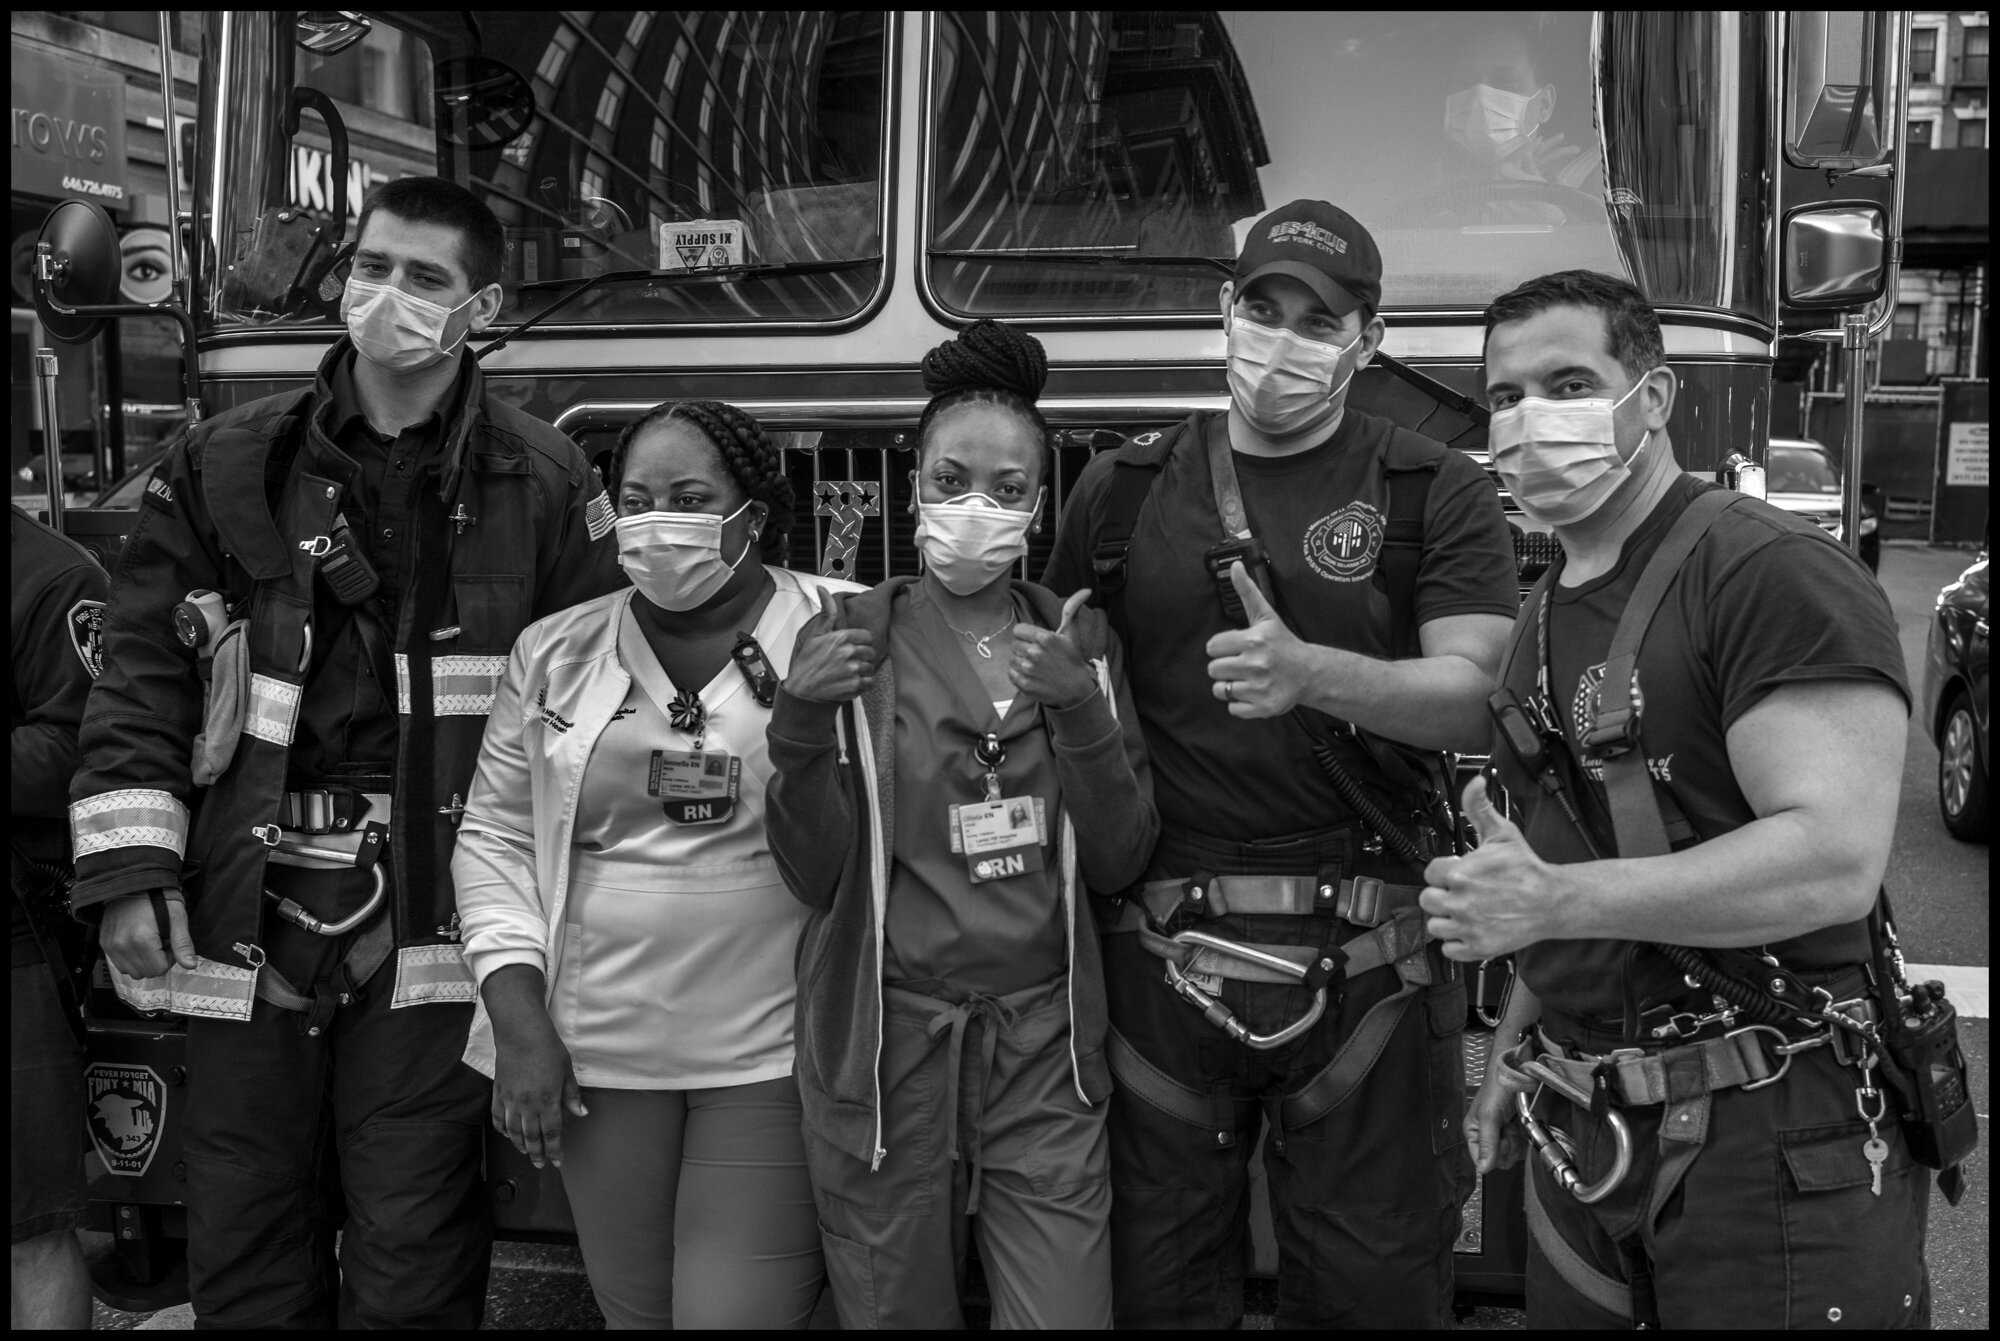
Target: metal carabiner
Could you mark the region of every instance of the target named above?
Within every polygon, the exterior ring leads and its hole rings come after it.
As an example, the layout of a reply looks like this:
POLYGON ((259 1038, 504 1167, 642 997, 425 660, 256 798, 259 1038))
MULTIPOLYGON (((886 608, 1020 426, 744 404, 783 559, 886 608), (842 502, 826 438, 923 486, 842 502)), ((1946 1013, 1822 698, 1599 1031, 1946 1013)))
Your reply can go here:
MULTIPOLYGON (((292 900, 268 890, 264 891, 265 897, 276 903, 278 914, 309 933, 330 937, 341 935, 358 927, 381 907, 386 898, 387 880, 383 867, 379 863, 371 868, 373 887, 370 897, 362 908, 350 916, 335 922, 326 922, 308 912, 292 900)), ((338 858, 346 854, 308 850, 298 850, 300 855, 338 858)))
POLYGON ((1545 1126, 1535 1116, 1533 1110, 1534 1099, 1540 1092, 1538 1088, 1533 1096, 1523 1091, 1515 1095, 1517 1111, 1523 1126, 1538 1155, 1558 1185, 1582 1204, 1593 1204, 1606 1198, 1621 1185, 1631 1169, 1633 1151, 1629 1126, 1615 1107, 1604 1114, 1614 1136, 1615 1148, 1612 1166, 1605 1176, 1594 1183, 1586 1184, 1575 1164, 1576 1148, 1570 1137, 1559 1129, 1545 1126))
MULTIPOLYGON (((1215 1027, 1242 1045, 1263 1051, 1291 1041, 1314 1026, 1326 1012, 1326 988, 1312 994, 1312 1004, 1303 1015, 1276 1033, 1254 1033, 1224 1005, 1191 983, 1171 958, 1166 963, 1166 983, 1215 1027)), ((1288 959, 1276 959, 1276 954, 1256 959, 1247 953, 1243 956, 1262 964, 1262 959, 1273 959, 1300 977, 1306 977, 1306 972, 1288 959)), ((1249 947, 1236 947, 1230 953, 1245 951, 1249 947)))

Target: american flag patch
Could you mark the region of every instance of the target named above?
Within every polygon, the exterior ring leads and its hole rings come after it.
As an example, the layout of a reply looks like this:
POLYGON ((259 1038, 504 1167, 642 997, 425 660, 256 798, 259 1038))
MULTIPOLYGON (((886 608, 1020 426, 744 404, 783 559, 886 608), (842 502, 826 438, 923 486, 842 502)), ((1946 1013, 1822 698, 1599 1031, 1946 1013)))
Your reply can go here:
POLYGON ((615 518, 614 511, 606 493, 600 489, 599 494, 586 506, 585 519, 589 536, 592 541, 600 540, 613 529, 615 518))

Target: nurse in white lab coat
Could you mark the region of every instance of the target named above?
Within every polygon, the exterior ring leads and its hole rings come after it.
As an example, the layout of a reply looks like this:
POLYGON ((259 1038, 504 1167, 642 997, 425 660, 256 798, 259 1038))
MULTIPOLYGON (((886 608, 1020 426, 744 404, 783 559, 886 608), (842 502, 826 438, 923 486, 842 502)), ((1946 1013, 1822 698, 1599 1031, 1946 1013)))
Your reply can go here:
POLYGON ((764 827, 769 705, 801 626, 819 609, 819 589, 859 589, 779 568, 793 508, 779 450, 750 415, 718 402, 672 402, 646 413, 620 437, 609 479, 620 557, 635 587, 542 619, 518 639, 489 721, 453 864, 466 955, 482 997, 465 1060, 494 1079, 493 1122, 530 1159, 559 1166, 594 1292, 610 1327, 803 1327, 822 1284, 820 1241, 805 1163, 793 1066, 794 948, 806 910, 789 895, 774 865, 764 827))

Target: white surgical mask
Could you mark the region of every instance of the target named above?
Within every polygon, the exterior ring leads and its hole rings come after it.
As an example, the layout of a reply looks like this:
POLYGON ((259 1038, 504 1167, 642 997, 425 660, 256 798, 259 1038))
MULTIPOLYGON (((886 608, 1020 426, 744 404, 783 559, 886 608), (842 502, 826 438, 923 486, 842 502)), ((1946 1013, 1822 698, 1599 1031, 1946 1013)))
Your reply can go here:
POLYGON ((1333 381, 1345 356, 1357 346, 1360 337, 1343 347, 1308 340, 1284 328, 1266 326, 1232 315, 1229 329, 1227 377, 1234 404, 1250 426, 1269 437, 1282 438, 1300 435, 1332 421, 1341 412, 1353 370, 1335 386, 1333 381))
POLYGON ((1590 517, 1632 476, 1632 468, 1652 437, 1650 430, 1629 459, 1621 458, 1615 439, 1615 411, 1643 385, 1644 377, 1621 397, 1557 400, 1529 396, 1493 414, 1487 431, 1496 471, 1528 518, 1550 526, 1573 525, 1590 517))
POLYGON ((469 330, 469 324, 447 343, 446 330, 452 318, 470 304, 477 293, 450 309, 411 295, 395 286, 350 278, 342 296, 342 317, 359 354, 380 366, 398 372, 415 371, 435 364, 457 353, 469 330))
POLYGON ((1039 496, 1035 508, 1024 512, 1006 509, 984 494, 964 494, 942 503, 919 503, 915 541, 930 572, 952 593, 961 597, 982 589, 1027 554, 1027 534, 1041 506, 1039 496))
POLYGON ((1449 138, 1472 155, 1495 163, 1510 156, 1525 144, 1536 125, 1529 125, 1528 110, 1536 95, 1526 96, 1482 84, 1449 96, 1446 103, 1444 128, 1449 138))
POLYGON ((726 517, 716 514, 656 511, 622 517, 615 522, 619 561, 637 590, 660 609, 678 612, 696 608, 720 591, 746 556, 756 537, 748 538, 735 561, 725 561, 721 556, 722 527, 749 506, 747 502, 726 517))

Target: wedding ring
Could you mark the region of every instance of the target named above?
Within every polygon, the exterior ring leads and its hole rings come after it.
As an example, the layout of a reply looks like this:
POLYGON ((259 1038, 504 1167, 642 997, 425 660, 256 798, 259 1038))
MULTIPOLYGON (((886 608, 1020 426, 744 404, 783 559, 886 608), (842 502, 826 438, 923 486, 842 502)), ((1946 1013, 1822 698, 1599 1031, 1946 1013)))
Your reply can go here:
POLYGON ((1226 680, 1223 683, 1223 696, 1226 702, 1233 702, 1233 692, 1234 682, 1226 680))

